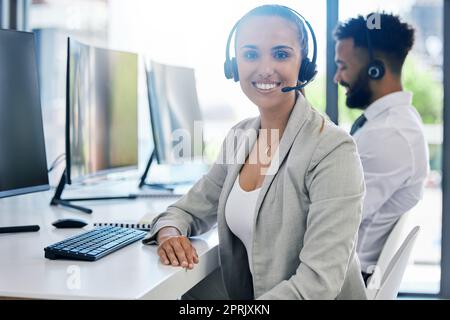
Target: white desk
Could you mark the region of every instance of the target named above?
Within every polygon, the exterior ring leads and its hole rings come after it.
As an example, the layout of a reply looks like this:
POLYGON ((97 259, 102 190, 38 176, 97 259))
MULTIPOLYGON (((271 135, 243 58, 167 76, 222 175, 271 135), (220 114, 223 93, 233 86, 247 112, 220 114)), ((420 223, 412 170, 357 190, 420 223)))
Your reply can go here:
MULTIPOLYGON (((156 252, 156 246, 147 246, 138 241, 95 262, 89 262, 70 260, 51 260, 44 258, 44 247, 68 237, 91 229, 94 222, 136 221, 148 213, 158 214, 174 201, 174 199, 146 198, 127 200, 76 202, 95 210, 91 215, 60 207, 50 207, 49 203, 54 191, 18 196, 10 198, 0 199, 0 226, 39 224, 41 228, 38 232, 7 234, 0 234, 0 297, 11 297, 49 299, 176 299, 218 267, 218 239, 216 228, 192 241, 199 255, 199 263, 191 270, 162 265, 156 252), (81 218, 90 224, 82 229, 56 229, 50 224, 55 220, 68 217, 81 218)), ((83 196, 106 195, 94 190, 91 186, 82 190, 64 193, 64 197, 75 196, 83 196)), ((128 190, 122 186, 120 190, 128 190)))

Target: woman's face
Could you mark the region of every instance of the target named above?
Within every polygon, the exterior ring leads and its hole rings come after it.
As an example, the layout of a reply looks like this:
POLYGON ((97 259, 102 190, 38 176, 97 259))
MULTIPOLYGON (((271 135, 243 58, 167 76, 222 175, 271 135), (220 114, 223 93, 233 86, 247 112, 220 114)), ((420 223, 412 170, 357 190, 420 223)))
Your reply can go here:
POLYGON ((300 67, 301 54, 298 29, 295 24, 281 17, 275 16, 255 16, 246 19, 238 29, 236 41, 236 55, 241 88, 248 98, 259 107, 265 109, 279 108, 284 106, 292 108, 296 92, 282 93, 281 88, 296 86, 300 67))

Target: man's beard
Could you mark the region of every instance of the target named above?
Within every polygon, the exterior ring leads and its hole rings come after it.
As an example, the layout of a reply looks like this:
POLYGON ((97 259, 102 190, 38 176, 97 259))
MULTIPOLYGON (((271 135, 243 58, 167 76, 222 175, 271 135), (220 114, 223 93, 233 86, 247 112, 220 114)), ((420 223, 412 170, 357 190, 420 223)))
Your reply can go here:
POLYGON ((347 96, 346 100, 346 104, 349 108, 354 109, 359 109, 364 110, 370 105, 371 101, 372 94, 370 90, 369 83, 369 79, 363 68, 360 73, 355 83, 352 87, 347 83, 343 81, 340 82, 341 85, 350 89, 347 96))

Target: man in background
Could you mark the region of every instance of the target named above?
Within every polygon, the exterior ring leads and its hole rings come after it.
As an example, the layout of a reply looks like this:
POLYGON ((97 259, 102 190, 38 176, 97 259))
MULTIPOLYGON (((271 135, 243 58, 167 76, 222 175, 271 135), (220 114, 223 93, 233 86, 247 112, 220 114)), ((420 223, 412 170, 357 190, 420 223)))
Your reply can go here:
POLYGON ((414 29, 409 25, 400 21, 399 16, 383 13, 378 13, 367 18, 359 16, 338 25, 334 34, 337 42, 335 60, 338 68, 335 77, 335 82, 346 88, 346 103, 349 108, 359 109, 365 112, 355 121, 351 131, 358 147, 364 171, 366 190, 362 220, 359 230, 357 249, 365 282, 373 270, 385 242, 400 216, 415 206, 422 197, 424 182, 428 173, 428 151, 420 116, 412 104, 412 93, 404 91, 401 81, 403 64, 414 43, 414 29), (378 21, 378 25, 371 25, 371 21, 378 21))

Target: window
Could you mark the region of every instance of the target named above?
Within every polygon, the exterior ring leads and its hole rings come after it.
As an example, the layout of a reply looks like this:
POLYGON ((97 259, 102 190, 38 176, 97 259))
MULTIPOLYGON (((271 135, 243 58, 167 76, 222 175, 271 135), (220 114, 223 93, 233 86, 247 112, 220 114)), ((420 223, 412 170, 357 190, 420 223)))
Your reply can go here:
MULTIPOLYGON (((402 2, 385 0, 379 1, 365 1, 341 0, 339 9, 341 21, 360 14, 365 15, 377 11, 384 11, 399 14, 402 19, 415 27, 416 31, 416 40, 412 51, 408 57, 403 70, 403 79, 404 89, 414 93, 413 103, 420 114, 425 126, 425 133, 430 152, 430 165, 431 171, 427 181, 425 192, 422 200, 413 210, 414 223, 421 226, 421 232, 417 240, 413 254, 413 261, 407 268, 400 291, 418 293, 439 293, 440 277, 442 195, 441 184, 442 170, 441 166, 442 158, 443 122, 442 114, 443 108, 443 25, 443 0, 424 1, 420 0, 411 0, 402 2)), ((349 128, 352 122, 361 112, 349 110, 345 105, 345 94, 341 87, 339 93, 339 105, 340 123, 345 127, 349 128)))

